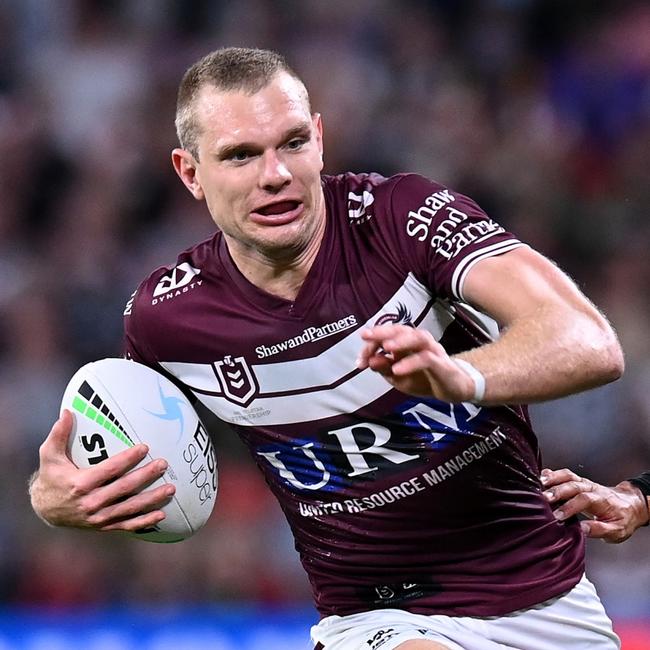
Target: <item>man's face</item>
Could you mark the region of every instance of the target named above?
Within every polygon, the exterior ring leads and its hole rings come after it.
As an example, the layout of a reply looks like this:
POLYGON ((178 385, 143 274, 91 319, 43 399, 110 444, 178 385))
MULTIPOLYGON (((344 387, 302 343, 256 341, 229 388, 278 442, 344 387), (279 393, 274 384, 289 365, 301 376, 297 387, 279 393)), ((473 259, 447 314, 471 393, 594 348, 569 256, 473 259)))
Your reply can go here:
POLYGON ((203 87, 195 103, 196 120, 199 125, 198 150, 199 162, 187 151, 175 149, 172 156, 176 171, 196 199, 205 199, 213 219, 225 235, 232 253, 240 253, 249 257, 258 254, 273 259, 300 255, 322 230, 325 214, 320 178, 322 167, 322 131, 320 115, 311 115, 303 85, 286 73, 279 73, 267 86, 252 95, 241 91, 220 91, 211 86, 203 87))

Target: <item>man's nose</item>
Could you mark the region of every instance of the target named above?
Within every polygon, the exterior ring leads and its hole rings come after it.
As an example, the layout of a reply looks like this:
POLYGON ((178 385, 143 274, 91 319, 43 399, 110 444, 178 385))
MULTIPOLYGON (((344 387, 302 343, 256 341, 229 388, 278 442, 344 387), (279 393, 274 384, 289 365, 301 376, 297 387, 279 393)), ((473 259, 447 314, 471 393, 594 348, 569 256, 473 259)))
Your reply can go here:
POLYGON ((276 151, 266 151, 262 157, 262 168, 260 178, 260 186, 267 191, 277 192, 292 181, 292 176, 288 168, 285 163, 276 151))

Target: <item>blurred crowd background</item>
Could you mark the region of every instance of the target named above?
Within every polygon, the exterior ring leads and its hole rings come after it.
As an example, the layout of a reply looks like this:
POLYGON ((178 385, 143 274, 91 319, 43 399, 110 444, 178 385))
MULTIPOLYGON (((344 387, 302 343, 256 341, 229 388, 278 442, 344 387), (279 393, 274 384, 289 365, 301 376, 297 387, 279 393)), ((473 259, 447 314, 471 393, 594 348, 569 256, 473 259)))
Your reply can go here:
MULTIPOLYGON (((176 89, 185 68, 208 51, 227 45, 259 46, 280 50, 308 84, 314 109, 324 114, 326 171, 417 171, 473 197, 498 221, 566 268, 615 325, 627 355, 627 373, 620 382, 582 395, 531 408, 547 465, 567 466, 610 485, 650 467, 650 6, 647 2, 583 0, 429 0, 113 0, 5 0, 0 3, 0 529, 0 603, 43 606, 200 603, 205 602, 304 605, 310 592, 282 517, 237 438, 221 427, 217 435, 221 488, 216 511, 206 529, 182 544, 158 547, 113 536, 48 528, 31 513, 26 483, 37 462, 38 447, 56 418, 64 386, 77 367, 96 358, 121 355, 122 307, 140 280, 156 266, 174 261, 177 252, 213 231, 205 206, 194 202, 173 173, 169 153, 176 143, 173 125, 176 89)), ((595 541, 588 544, 590 574, 615 619, 650 620, 650 534, 642 529, 633 540, 616 548, 595 541)))

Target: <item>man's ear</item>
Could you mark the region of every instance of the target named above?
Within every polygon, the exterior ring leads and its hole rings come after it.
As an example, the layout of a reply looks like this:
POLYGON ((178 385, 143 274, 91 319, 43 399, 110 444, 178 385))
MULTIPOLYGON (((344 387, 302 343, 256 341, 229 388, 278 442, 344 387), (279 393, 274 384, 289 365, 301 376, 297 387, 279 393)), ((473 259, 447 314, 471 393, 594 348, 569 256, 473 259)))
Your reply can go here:
POLYGON ((172 152, 171 156, 174 169, 181 180, 196 200, 203 200, 205 196, 197 174, 197 162, 194 157, 189 151, 179 148, 175 148, 172 152))
POLYGON ((312 122, 315 130, 316 136, 317 145, 320 153, 321 159, 323 158, 323 129, 322 118, 320 113, 312 113, 312 122))

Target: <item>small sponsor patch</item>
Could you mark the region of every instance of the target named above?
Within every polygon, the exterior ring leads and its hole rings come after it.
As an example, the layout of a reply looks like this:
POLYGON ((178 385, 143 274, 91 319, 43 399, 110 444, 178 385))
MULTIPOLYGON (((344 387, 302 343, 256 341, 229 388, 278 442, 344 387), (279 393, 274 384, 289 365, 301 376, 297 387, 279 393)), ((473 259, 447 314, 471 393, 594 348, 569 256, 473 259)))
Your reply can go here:
POLYGON ((365 589, 365 593, 361 594, 365 601, 377 608, 388 608, 415 599, 433 595, 440 591, 440 587, 434 583, 410 582, 398 583, 379 585, 365 589))

